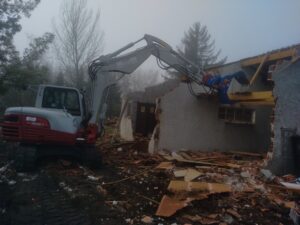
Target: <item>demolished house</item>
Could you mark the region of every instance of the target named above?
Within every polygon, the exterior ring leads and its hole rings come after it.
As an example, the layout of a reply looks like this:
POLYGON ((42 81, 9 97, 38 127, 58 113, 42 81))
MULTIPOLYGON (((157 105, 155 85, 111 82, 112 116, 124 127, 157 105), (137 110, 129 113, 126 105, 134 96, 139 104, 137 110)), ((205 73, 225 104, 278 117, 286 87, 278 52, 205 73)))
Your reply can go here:
POLYGON ((178 86, 180 82, 178 79, 169 79, 164 82, 155 86, 149 87, 142 91, 133 92, 122 96, 122 109, 120 125, 120 134, 121 138, 125 140, 130 141, 134 140, 134 136, 137 135, 147 137, 151 137, 151 136, 156 125, 157 121, 155 117, 156 99, 161 97, 165 94, 169 92, 178 86))
MULTIPOLYGON (((295 45, 290 47, 269 52, 265 54, 206 69, 208 73, 223 77, 241 71, 246 75, 249 83, 242 85, 234 79, 230 82, 227 94, 232 102, 224 104, 216 92, 210 92, 193 84, 183 81, 169 89, 159 90, 162 87, 156 87, 161 93, 155 93, 151 87, 144 93, 136 93, 129 97, 132 103, 127 106, 121 121, 121 137, 133 141, 135 131, 139 131, 139 120, 146 124, 147 117, 140 117, 138 113, 147 110, 147 106, 142 104, 142 98, 146 99, 143 103, 152 104, 149 111, 153 112, 153 105, 156 98, 156 125, 149 144, 149 151, 154 152, 162 150, 175 151, 187 150, 198 151, 243 151, 261 153, 267 153, 266 163, 275 173, 287 173, 296 170, 294 149, 298 146, 299 124, 298 120, 300 111, 299 110, 300 101, 298 88, 300 83, 300 79, 296 76, 300 72, 298 58, 300 45, 295 45), (147 95, 152 97, 146 101, 147 95), (129 120, 128 114, 132 116, 129 120), (127 138, 129 132, 131 136, 127 138)), ((152 132, 153 124, 147 135, 152 132)))

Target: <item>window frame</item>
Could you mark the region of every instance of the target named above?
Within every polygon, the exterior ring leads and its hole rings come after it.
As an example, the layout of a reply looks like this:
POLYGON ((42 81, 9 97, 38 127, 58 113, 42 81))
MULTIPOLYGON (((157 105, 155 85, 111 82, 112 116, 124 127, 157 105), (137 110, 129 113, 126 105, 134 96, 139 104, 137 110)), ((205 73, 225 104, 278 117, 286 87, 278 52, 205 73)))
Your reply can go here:
POLYGON ((52 90, 57 91, 61 93, 62 92, 66 92, 64 93, 71 92, 76 93, 77 98, 76 103, 79 107, 79 110, 75 112, 66 107, 66 110, 73 116, 82 116, 82 106, 80 100, 80 94, 76 89, 68 88, 64 88, 56 87, 46 86, 43 91, 43 95, 41 105, 42 108, 55 109, 59 110, 63 110, 63 108, 55 107, 50 107, 44 103, 45 101, 45 95, 46 91, 52 90))

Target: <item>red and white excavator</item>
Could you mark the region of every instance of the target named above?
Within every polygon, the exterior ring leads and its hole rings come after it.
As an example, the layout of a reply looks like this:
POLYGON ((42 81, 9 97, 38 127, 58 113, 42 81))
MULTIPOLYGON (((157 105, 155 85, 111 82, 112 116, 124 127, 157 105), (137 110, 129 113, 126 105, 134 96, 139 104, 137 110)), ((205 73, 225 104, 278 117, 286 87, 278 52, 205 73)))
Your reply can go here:
POLYGON ((199 67, 195 65, 175 51, 166 43, 156 37, 149 35, 145 35, 144 37, 135 42, 129 44, 115 52, 107 55, 103 55, 89 64, 89 76, 91 84, 91 89, 89 99, 90 106, 88 110, 85 101, 86 98, 82 92, 75 88, 49 85, 40 85, 36 97, 35 107, 12 107, 6 109, 2 126, 2 138, 7 141, 16 143, 15 163, 16 167, 19 171, 24 171, 33 169, 36 159, 40 156, 46 154, 62 155, 71 153, 85 159, 92 166, 96 166, 100 164, 100 157, 94 146, 97 139, 103 130, 103 122, 105 118, 106 104, 107 97, 110 87, 126 74, 130 74, 134 71, 151 55, 156 57, 158 65, 164 69, 174 69, 199 85, 203 85, 202 78, 203 72, 199 67), (120 54, 127 50, 143 40, 146 41, 146 45, 128 53, 120 54))

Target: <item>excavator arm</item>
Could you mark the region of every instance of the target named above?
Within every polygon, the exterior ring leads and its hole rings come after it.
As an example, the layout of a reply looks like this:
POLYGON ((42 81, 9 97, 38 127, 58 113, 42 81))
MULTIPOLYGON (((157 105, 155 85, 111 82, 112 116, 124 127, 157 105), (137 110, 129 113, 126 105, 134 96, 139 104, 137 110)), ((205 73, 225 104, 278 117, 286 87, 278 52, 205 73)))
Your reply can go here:
POLYGON ((158 66, 164 70, 173 69, 177 71, 181 75, 185 75, 189 81, 192 81, 199 85, 207 87, 218 92, 219 98, 221 104, 232 104, 236 101, 229 97, 227 91, 230 83, 232 79, 236 79, 240 84, 247 84, 246 74, 241 71, 225 76, 211 76, 205 73, 202 68, 200 68, 172 49, 172 47, 163 41, 156 37, 146 34, 144 37, 134 42, 127 45, 113 53, 101 56, 93 61, 89 66, 89 75, 92 82, 92 97, 92 109, 88 124, 96 124, 98 128, 98 134, 101 133, 101 129, 103 129, 103 122, 105 118, 106 106, 106 100, 109 92, 109 88, 125 75, 133 72, 152 55, 156 58, 158 66), (145 46, 129 52, 122 54, 123 53, 134 46, 141 41, 147 42, 145 46))
POLYGON ((105 119, 106 105, 106 100, 110 87, 113 85, 126 74, 130 74, 133 72, 151 56, 156 57, 158 64, 162 69, 174 69, 179 72, 179 74, 184 75, 196 83, 202 86, 202 70, 191 62, 173 50, 171 46, 156 37, 149 35, 145 35, 144 37, 135 42, 129 44, 113 53, 106 55, 104 55, 94 60, 89 66, 89 75, 92 82, 92 89, 91 94, 92 106, 91 117, 89 120, 89 124, 97 124, 100 134, 103 127, 103 120, 105 119), (133 51, 123 54, 127 50, 143 40, 146 41, 146 45, 133 51))

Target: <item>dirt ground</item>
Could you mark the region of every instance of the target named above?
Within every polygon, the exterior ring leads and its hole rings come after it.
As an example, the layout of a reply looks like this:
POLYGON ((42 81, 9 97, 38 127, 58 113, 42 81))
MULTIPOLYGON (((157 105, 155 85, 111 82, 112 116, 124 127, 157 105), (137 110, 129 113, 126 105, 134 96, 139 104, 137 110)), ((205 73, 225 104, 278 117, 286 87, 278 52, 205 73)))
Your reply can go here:
POLYGON ((201 200, 195 200, 190 202, 183 208, 170 217, 161 217, 155 215, 163 195, 173 196, 168 189, 169 181, 179 179, 174 177, 174 168, 186 168, 192 166, 188 163, 171 161, 175 164, 173 169, 156 169, 158 165, 167 159, 160 155, 149 155, 146 150, 146 140, 142 139, 136 142, 126 142, 115 144, 110 144, 110 136, 97 145, 103 156, 103 164, 101 169, 92 170, 82 165, 77 161, 57 158, 53 159, 46 159, 40 162, 35 172, 29 173, 17 173, 12 164, 7 158, 5 145, 0 146, 0 225, 23 225, 90 224, 120 225, 125 224, 157 224, 161 225, 207 224, 282 224, 286 225, 293 224, 289 217, 289 208, 288 203, 293 199, 293 195, 273 181, 265 181, 259 172, 259 158, 235 154, 222 156, 224 161, 229 160, 238 164, 241 168, 221 168, 217 166, 204 166, 197 168, 203 172, 196 180, 203 182, 226 182, 235 187, 235 192, 212 194, 201 200))

